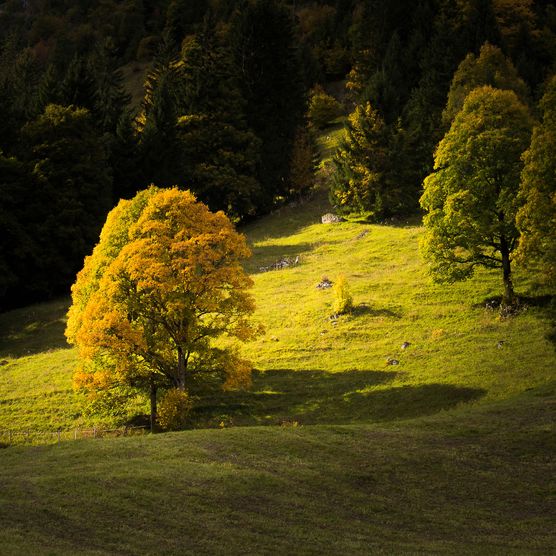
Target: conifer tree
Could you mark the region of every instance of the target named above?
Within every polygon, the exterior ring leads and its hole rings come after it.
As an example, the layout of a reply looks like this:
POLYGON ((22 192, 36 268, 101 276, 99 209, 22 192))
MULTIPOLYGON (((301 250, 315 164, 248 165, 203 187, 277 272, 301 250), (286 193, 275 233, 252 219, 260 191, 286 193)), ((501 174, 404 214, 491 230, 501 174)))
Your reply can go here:
POLYGON ((290 10, 275 0, 251 0, 237 10, 230 24, 230 39, 236 64, 240 72, 239 77, 243 95, 247 103, 246 112, 248 125, 262 141, 259 180, 262 186, 262 193, 256 204, 262 209, 267 211, 276 200, 286 194, 291 155, 297 127, 301 123, 305 110, 305 94, 300 61, 295 42, 293 23, 290 10))
POLYGON ((385 123, 379 112, 368 103, 364 106, 358 106, 349 117, 344 138, 333 159, 335 170, 331 191, 331 200, 341 211, 368 212, 371 218, 375 220, 401 213, 407 210, 408 206, 403 183, 399 180, 392 145, 397 133, 385 123))
POLYGON ((26 161, 33 167, 33 176, 37 183, 34 198, 37 209, 32 221, 41 250, 41 273, 51 292, 56 292, 71 282, 84 256, 92 246, 112 201, 112 181, 104 143, 88 111, 83 108, 49 105, 41 115, 23 128, 23 136, 26 149, 26 161))

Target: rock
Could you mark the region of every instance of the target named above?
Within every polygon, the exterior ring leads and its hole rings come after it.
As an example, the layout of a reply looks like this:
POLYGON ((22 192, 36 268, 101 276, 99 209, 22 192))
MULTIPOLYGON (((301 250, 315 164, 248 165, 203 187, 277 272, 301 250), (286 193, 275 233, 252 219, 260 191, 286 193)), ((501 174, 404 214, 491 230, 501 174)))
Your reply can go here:
POLYGON ((333 283, 328 278, 324 278, 317 284, 316 288, 319 289, 327 289, 332 287, 333 283))
POLYGON ((405 341, 401 346, 401 349, 405 350, 406 349, 411 345, 409 342, 405 341))
POLYGON ((361 232, 355 237, 355 240, 359 240, 364 238, 369 232, 369 230, 365 230, 361 232))
POLYGON ((343 222, 346 220, 345 219, 339 216, 332 213, 325 213, 321 218, 321 222, 324 224, 335 223, 343 222))
POLYGON ((399 360, 392 358, 388 357, 386 363, 387 367, 389 365, 399 365, 399 360))
POLYGON ((501 349, 505 343, 505 341, 504 340, 500 340, 499 342, 498 340, 497 347, 499 349, 501 349))
POLYGON ((259 272, 265 272, 273 270, 278 270, 290 267, 291 266, 295 266, 299 263, 300 259, 298 254, 294 259, 287 257, 282 258, 268 266, 259 267, 259 272))

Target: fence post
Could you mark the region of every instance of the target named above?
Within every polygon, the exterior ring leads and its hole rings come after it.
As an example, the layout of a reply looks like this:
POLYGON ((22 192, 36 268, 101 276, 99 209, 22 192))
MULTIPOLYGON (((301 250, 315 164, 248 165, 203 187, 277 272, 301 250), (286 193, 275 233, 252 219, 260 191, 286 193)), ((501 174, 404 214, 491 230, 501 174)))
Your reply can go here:
POLYGON ((74 429, 74 440, 78 439, 77 438, 77 429, 74 429))
POLYGON ((93 426, 93 437, 96 438, 96 431, 97 433, 96 429, 96 425, 94 428, 93 426))
POLYGON ((9 444, 12 444, 12 432, 10 428, 9 433, 9 444))
POLYGON ((57 431, 57 439, 58 443, 60 443, 61 437, 61 431, 59 428, 57 431))

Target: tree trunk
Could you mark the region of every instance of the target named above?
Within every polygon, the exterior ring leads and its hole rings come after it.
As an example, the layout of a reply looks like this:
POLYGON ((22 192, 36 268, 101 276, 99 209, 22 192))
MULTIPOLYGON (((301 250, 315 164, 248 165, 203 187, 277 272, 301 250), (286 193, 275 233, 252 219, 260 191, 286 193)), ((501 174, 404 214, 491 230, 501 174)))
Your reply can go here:
POLYGON ((185 391, 185 384, 186 366, 185 355, 182 348, 178 346, 178 387, 181 391, 185 391))
POLYGON ((157 410, 157 387, 154 381, 151 380, 150 389, 150 427, 151 433, 154 432, 157 410))
POLYGON ((500 250, 502 258, 502 263, 504 287, 504 294, 502 302, 502 307, 510 307, 514 305, 515 301, 515 297, 513 285, 511 277, 511 266, 510 253, 507 240, 503 235, 502 237, 500 250))

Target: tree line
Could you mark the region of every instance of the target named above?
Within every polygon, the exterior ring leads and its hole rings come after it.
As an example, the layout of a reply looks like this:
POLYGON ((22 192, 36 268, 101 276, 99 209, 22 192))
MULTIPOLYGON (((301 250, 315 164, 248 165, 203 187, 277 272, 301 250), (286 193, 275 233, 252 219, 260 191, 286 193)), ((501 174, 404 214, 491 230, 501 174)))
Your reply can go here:
POLYGON ((5 238, 0 249, 0 306, 25 303, 67 291, 85 255, 91 251, 109 209, 121 198, 130 198, 150 184, 188 188, 212 210, 223 210, 236 222, 259 216, 312 185, 314 149, 307 117, 309 89, 345 78, 349 116, 345 141, 336 156, 331 199, 340 211, 363 211, 376 221, 418 210, 423 180, 434 170, 434 150, 449 128, 465 97, 453 80, 460 64, 474 65, 485 43, 497 51, 475 84, 507 88, 503 80, 521 80, 516 94, 536 118, 547 78, 554 72, 556 52, 556 9, 548 0, 289 0, 127 0, 123 1, 12 0, 0 4, 0 214, 5 238), (131 106, 121 66, 140 62, 148 66, 141 105, 131 106))

